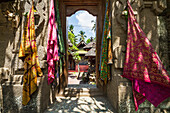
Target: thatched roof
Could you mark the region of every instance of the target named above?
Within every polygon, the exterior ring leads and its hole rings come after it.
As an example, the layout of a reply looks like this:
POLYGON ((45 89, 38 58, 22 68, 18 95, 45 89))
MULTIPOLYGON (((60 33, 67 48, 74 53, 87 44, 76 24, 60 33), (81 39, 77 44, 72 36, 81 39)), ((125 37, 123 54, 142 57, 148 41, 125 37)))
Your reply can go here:
POLYGON ((83 55, 84 53, 84 55, 88 52, 84 50, 79 50, 74 53, 77 53, 80 55, 83 55))
POLYGON ((90 49, 85 55, 86 57, 93 56, 95 57, 96 55, 96 48, 94 47, 90 49))
POLYGON ((96 41, 93 41, 91 42, 84 47, 82 48, 85 49, 89 49, 95 47, 96 47, 96 41))
POLYGON ((83 39, 82 42, 81 40, 77 46, 78 49, 80 46, 86 46, 86 44, 83 39))

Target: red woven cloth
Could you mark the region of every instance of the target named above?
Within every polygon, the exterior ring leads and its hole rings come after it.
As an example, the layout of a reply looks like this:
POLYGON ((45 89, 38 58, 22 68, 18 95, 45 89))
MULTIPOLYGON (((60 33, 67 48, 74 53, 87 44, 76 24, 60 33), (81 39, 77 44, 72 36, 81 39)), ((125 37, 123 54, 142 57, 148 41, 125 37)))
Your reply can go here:
POLYGON ((50 5, 49 17, 48 32, 48 38, 47 51, 47 55, 48 71, 48 84, 52 83, 54 81, 55 77, 55 67, 56 61, 60 60, 59 59, 58 52, 57 37, 57 27, 55 21, 55 17, 54 4, 54 0, 51 0, 50 5))
POLYGON ((132 86, 136 110, 137 110, 139 105, 147 99, 150 102, 156 107, 164 100, 170 97, 170 80, 169 76, 167 72, 164 68, 162 63, 159 58, 145 34, 139 26, 135 18, 132 8, 128 1, 128 31, 127 46, 126 57, 124 65, 123 77, 130 79, 132 82, 132 86))

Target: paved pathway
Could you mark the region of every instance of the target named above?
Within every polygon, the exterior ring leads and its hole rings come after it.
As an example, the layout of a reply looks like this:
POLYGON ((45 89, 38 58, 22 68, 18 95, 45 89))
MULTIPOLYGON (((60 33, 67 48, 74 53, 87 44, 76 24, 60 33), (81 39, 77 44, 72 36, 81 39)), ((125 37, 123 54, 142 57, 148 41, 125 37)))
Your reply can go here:
POLYGON ((81 75, 82 77, 83 72, 80 72, 79 78, 80 77, 78 80, 77 78, 79 73, 77 72, 69 72, 68 79, 68 84, 78 84, 76 85, 81 84, 79 83, 83 80, 81 80, 81 75))
POLYGON ((100 112, 105 113, 115 113, 111 105, 105 97, 76 97, 78 98, 74 97, 61 97, 59 98, 60 97, 56 98, 56 102, 47 109, 44 113, 102 113, 100 112))
MULTIPOLYGON (((111 105, 107 99, 103 96, 98 96, 96 97, 57 97, 55 102, 50 106, 49 107, 44 113, 102 113, 115 113, 111 105)), ((96 88, 96 85, 84 84, 81 83, 81 78, 83 72, 80 73, 80 77, 78 80, 77 78, 78 72, 71 72, 69 73, 68 82, 68 88, 96 88)))

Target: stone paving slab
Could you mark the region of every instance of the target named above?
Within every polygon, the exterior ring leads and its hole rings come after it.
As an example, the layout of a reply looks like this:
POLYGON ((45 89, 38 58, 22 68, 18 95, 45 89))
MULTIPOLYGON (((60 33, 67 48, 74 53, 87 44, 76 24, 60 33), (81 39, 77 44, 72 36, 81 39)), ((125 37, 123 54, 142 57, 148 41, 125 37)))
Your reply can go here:
POLYGON ((116 113, 111 105, 105 97, 57 97, 56 100, 56 102, 47 109, 44 113, 116 113))
POLYGON ((69 72, 68 79, 68 84, 80 84, 82 80, 80 79, 82 78, 77 79, 78 75, 79 73, 80 75, 79 76, 82 76, 83 72, 77 73, 79 72, 69 72))

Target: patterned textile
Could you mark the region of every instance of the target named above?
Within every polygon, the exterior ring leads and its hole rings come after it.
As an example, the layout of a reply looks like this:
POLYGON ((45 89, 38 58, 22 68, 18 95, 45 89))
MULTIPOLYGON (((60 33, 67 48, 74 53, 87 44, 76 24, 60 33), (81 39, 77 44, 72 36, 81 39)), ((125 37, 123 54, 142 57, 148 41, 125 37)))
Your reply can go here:
POLYGON ((169 76, 164 68, 162 63, 159 58, 157 54, 154 50, 151 44, 146 36, 142 30, 139 26, 136 20, 131 6, 129 2, 128 3, 128 35, 127 44, 126 59, 125 59, 123 75, 122 76, 127 78, 131 80, 132 82, 132 86, 136 110, 137 110, 139 105, 147 99, 149 101, 156 107, 164 100, 169 97, 170 97, 170 80, 169 76))
POLYGON ((112 46, 111 35, 111 17, 110 15, 109 26, 110 29, 107 37, 108 43, 108 64, 113 64, 113 57, 112 52, 112 48, 111 44, 112 46))
POLYGON ((37 53, 36 41, 35 34, 34 16, 34 9, 32 4, 32 8, 30 10, 29 14, 27 15, 26 24, 25 26, 23 35, 20 47, 19 54, 19 58, 23 60, 24 62, 24 70, 25 68, 23 79, 23 92, 22 103, 23 105, 27 105, 30 100, 30 96, 36 91, 37 87, 37 76, 42 76, 42 72, 39 65, 37 53))
POLYGON ((108 37, 110 33, 111 22, 109 18, 110 16, 109 17, 110 11, 110 5, 109 0, 107 0, 106 3, 106 10, 104 24, 104 30, 102 38, 101 54, 100 59, 100 68, 99 66, 100 72, 100 77, 103 82, 104 80, 105 85, 106 84, 108 79, 110 79, 110 66, 108 64, 108 39, 109 39, 108 37))
POLYGON ((54 2, 55 1, 51 0, 50 7, 49 19, 48 34, 48 39, 47 50, 47 54, 48 70, 48 84, 52 83, 54 81, 55 77, 55 65, 57 60, 59 60, 58 53, 57 37, 57 32, 55 20, 54 2))
POLYGON ((57 16, 58 31, 59 46, 59 58, 60 56, 59 63, 59 74, 61 78, 60 80, 61 82, 62 80, 61 81, 62 77, 62 76, 64 73, 65 57, 65 45, 64 47, 65 44, 64 43, 62 31, 62 28, 60 19, 59 8, 58 3, 59 5, 59 1, 57 0, 57 4, 56 2, 57 6, 57 12, 56 10, 57 14, 56 16, 57 16))

